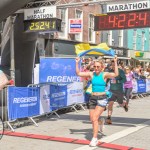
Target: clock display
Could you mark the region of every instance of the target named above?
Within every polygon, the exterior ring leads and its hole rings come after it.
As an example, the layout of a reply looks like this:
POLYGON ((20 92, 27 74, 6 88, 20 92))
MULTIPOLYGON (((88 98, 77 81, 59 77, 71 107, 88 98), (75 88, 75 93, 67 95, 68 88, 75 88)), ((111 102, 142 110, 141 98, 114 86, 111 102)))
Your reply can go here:
POLYGON ((105 15, 97 16, 94 17, 94 24, 95 22, 94 29, 96 31, 107 30, 126 29, 137 28, 141 28, 150 27, 150 10, 147 10, 143 11, 139 11, 127 12, 123 12, 113 13, 105 15))
POLYGON ((35 20, 25 20, 24 23, 24 31, 30 32, 43 31, 61 31, 61 20, 56 18, 49 18, 51 19, 47 19, 37 20, 39 19, 35 20))

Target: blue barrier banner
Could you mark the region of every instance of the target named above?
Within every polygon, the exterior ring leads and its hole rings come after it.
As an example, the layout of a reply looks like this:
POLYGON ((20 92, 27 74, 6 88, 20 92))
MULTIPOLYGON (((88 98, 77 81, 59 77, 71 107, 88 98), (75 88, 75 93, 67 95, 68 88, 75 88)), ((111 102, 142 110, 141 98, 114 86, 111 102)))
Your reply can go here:
POLYGON ((78 82, 80 81, 80 77, 77 76, 75 70, 75 59, 73 58, 41 58, 40 61, 40 83, 47 82, 56 82, 63 83, 74 82, 78 82))
POLYGON ((150 92, 150 79, 146 79, 146 92, 150 92))
POLYGON ((146 93, 146 80, 137 80, 137 93, 146 93))
POLYGON ((67 105, 67 85, 61 85, 63 86, 59 85, 50 85, 50 111, 56 110, 60 108, 66 107, 67 105))
POLYGON ((13 119, 29 117, 39 115, 39 88, 35 87, 8 87, 8 116, 9 120, 13 120, 13 119))

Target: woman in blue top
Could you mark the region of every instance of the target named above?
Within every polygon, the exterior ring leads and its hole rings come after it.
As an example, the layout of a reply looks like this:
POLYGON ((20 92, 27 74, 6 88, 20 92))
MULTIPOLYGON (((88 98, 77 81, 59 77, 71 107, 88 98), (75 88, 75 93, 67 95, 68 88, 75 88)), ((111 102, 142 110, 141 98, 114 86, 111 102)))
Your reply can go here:
POLYGON ((108 100, 107 101, 106 88, 106 80, 109 78, 113 78, 117 76, 118 76, 118 70, 117 61, 117 57, 114 58, 115 66, 115 68, 114 73, 104 72, 103 73, 104 68, 103 63, 99 61, 95 61, 94 64, 94 72, 81 72, 79 68, 79 63, 80 59, 78 56, 76 59, 76 74, 81 77, 88 77, 91 79, 92 87, 92 93, 89 102, 89 107, 90 119, 92 123, 93 129, 93 137, 89 145, 92 146, 96 146, 98 143, 97 134, 98 136, 98 120, 100 115, 101 115, 105 108, 107 104, 108 100))

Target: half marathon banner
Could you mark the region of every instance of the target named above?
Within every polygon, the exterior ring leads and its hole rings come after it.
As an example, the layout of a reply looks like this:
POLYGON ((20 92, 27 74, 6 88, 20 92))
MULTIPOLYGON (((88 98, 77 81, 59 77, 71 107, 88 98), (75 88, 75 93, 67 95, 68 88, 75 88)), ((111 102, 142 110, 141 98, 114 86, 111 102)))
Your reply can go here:
POLYGON ((103 13, 107 13, 118 12, 124 11, 128 11, 139 10, 149 9, 150 7, 150 2, 146 0, 146 1, 133 2, 129 3, 125 2, 126 3, 122 3, 118 4, 120 3, 111 4, 107 4, 106 7, 106 12, 103 13))
POLYGON ((79 82, 80 80, 80 78, 76 75, 75 68, 75 59, 71 58, 41 58, 40 61, 40 66, 39 73, 40 71, 39 81, 40 79, 39 83, 51 82, 52 83, 64 83, 79 82))
POLYGON ((39 101, 40 103, 39 96, 39 88, 37 87, 8 87, 8 116, 9 120, 13 120, 19 118, 31 117, 34 116, 39 115, 39 101))

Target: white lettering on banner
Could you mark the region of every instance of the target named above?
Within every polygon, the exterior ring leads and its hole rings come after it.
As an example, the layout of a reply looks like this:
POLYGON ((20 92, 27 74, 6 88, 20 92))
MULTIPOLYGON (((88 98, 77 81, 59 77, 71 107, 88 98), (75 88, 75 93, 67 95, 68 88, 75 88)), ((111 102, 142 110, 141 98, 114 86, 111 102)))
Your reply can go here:
POLYGON ((142 2, 136 2, 125 4, 127 3, 123 4, 120 4, 116 3, 118 4, 113 4, 107 5, 107 13, 111 12, 126 11, 136 10, 147 9, 149 8, 149 1, 144 1, 142 2))
POLYGON ((83 93, 83 89, 78 89, 74 90, 70 90, 70 94, 76 94, 83 93))
POLYGON ((33 102, 37 102, 37 97, 23 97, 19 98, 15 98, 13 99, 13 103, 26 103, 33 102))
POLYGON ((28 104, 20 104, 20 107, 27 107, 34 106, 38 103, 32 103, 28 104))
POLYGON ((80 77, 74 76, 47 76, 47 82, 79 82, 80 81, 80 77))
POLYGON ((65 92, 60 92, 58 93, 54 93, 52 94, 52 98, 55 98, 65 96, 65 92))
POLYGON ((145 84, 139 84, 138 83, 139 87, 143 87, 144 86, 145 88, 145 84))

